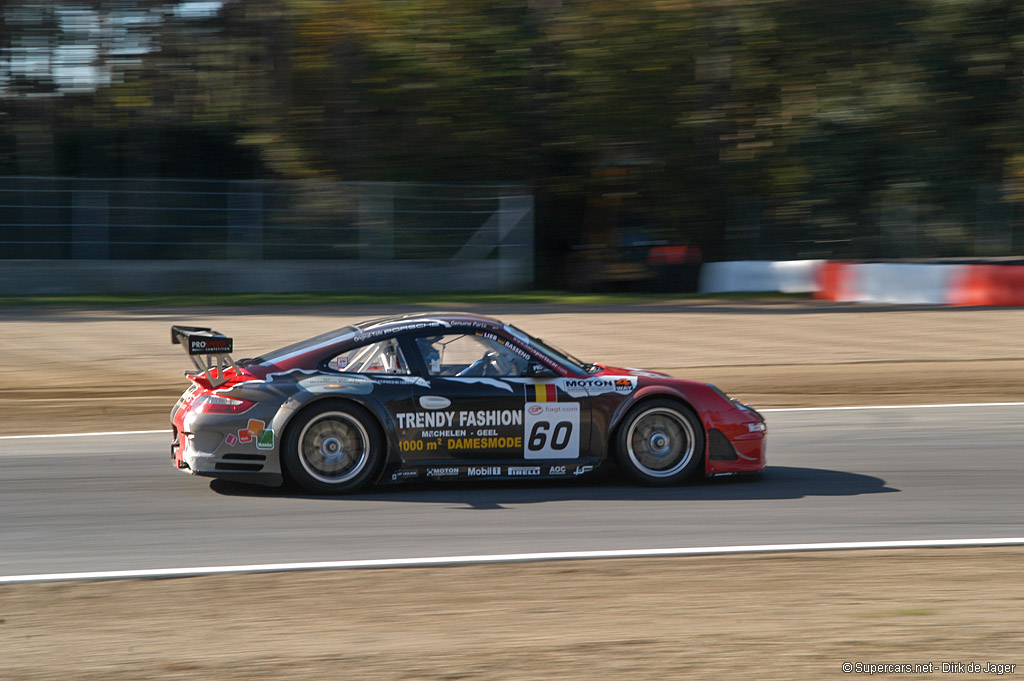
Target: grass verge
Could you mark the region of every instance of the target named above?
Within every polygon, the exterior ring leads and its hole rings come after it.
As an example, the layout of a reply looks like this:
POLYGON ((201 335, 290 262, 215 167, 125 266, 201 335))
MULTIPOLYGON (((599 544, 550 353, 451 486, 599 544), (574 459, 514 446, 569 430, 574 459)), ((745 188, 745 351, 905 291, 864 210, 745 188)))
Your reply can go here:
POLYGON ((303 292, 297 293, 196 294, 180 295, 100 294, 15 296, 0 297, 0 307, 45 306, 106 307, 163 306, 252 306, 275 305, 286 306, 309 305, 420 305, 426 307, 446 305, 515 304, 583 304, 604 305, 706 300, 802 301, 811 299, 810 294, 787 294, 775 292, 728 293, 711 294, 703 293, 663 293, 629 292, 587 293, 557 291, 521 291, 517 292, 463 292, 408 294, 338 293, 303 292))

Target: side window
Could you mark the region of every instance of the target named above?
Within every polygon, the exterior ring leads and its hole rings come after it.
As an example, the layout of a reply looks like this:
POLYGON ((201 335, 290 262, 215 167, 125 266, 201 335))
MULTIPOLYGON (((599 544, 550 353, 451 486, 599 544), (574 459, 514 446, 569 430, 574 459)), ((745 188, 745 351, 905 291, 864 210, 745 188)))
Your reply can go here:
POLYGON ((389 339, 380 342, 351 349, 331 359, 328 363, 328 368, 334 371, 357 373, 392 374, 410 374, 408 365, 396 340, 389 339))
POLYGON ((517 377, 523 375, 527 365, 527 360, 514 353, 497 340, 469 334, 446 334, 420 337, 416 339, 416 344, 430 375, 464 377, 517 377))

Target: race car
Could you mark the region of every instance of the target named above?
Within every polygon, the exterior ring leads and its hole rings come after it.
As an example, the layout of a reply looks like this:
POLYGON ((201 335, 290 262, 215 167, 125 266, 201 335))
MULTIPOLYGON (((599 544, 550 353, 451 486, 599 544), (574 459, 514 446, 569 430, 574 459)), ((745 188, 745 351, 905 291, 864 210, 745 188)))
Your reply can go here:
POLYGON ((431 480, 574 479, 607 471, 650 486, 674 485, 692 477, 755 472, 765 468, 766 421, 755 409, 731 398, 711 384, 674 378, 662 373, 586 362, 513 326, 489 317, 463 313, 422 313, 384 317, 340 328, 251 359, 232 360, 233 339, 206 327, 171 326, 172 343, 183 345, 196 370, 185 373, 192 382, 171 411, 173 434, 171 449, 174 467, 197 475, 277 487, 289 481, 312 493, 348 493, 373 485, 431 480))

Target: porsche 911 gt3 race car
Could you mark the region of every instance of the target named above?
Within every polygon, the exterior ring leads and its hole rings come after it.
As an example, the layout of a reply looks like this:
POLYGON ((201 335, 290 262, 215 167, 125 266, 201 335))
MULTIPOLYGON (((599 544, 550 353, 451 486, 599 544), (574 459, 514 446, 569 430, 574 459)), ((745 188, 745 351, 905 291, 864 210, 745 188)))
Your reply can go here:
POLYGON ((273 486, 290 480, 312 493, 351 492, 373 484, 428 480, 503 479, 570 479, 589 476, 607 468, 649 485, 671 485, 693 476, 753 472, 764 469, 766 428, 763 416, 709 384, 673 378, 662 373, 587 363, 498 319, 464 313, 424 313, 380 318, 338 329, 251 359, 232 361, 233 339, 205 327, 171 326, 172 343, 183 345, 196 369, 186 373, 192 382, 171 411, 173 462, 177 468, 198 475, 273 486))

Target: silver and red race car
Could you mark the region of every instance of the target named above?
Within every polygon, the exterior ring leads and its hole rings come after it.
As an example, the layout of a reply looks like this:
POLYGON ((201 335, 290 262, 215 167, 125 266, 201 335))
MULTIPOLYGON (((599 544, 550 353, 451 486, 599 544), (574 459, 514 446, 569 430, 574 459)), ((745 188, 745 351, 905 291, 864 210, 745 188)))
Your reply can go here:
POLYGON ((192 383, 171 411, 173 465, 192 474, 274 486, 290 481, 313 493, 350 493, 368 485, 434 479, 566 479, 591 475, 607 468, 649 485, 672 485, 693 476, 755 472, 764 469, 766 428, 763 416, 709 384, 673 378, 665 374, 589 363, 494 318, 462 313, 423 313, 380 318, 337 329, 252 359, 232 361, 233 340, 208 328, 172 326, 172 342, 184 346, 196 369, 187 373, 192 383))

